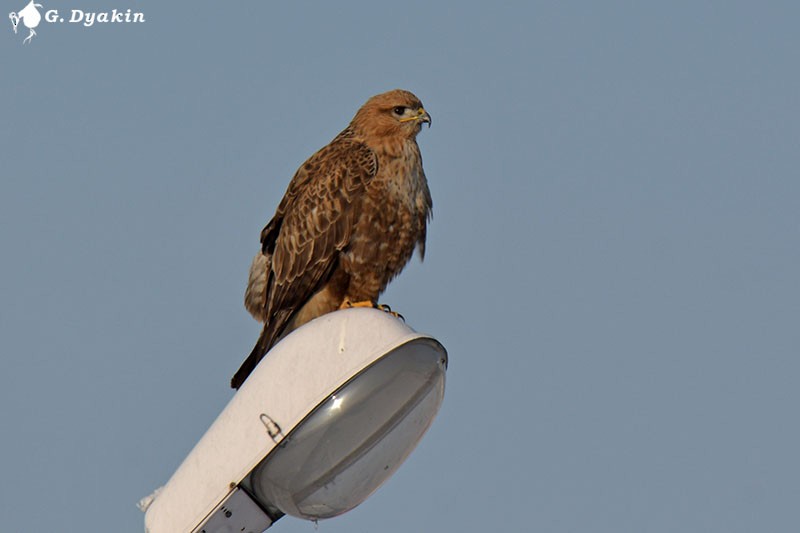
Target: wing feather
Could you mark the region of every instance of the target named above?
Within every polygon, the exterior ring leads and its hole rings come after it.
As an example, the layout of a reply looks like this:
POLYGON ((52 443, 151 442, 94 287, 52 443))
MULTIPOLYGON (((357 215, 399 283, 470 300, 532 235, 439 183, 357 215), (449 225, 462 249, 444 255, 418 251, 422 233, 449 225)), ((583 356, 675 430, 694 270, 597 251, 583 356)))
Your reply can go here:
POLYGON ((366 185, 377 173, 377 157, 365 144, 344 138, 338 138, 312 156, 295 174, 273 218, 264 229, 261 236, 262 250, 270 269, 267 273, 264 316, 266 320, 263 332, 252 352, 232 380, 232 387, 238 388, 279 337, 296 312, 324 285, 335 269, 339 253, 348 246, 355 222, 360 199, 366 185))

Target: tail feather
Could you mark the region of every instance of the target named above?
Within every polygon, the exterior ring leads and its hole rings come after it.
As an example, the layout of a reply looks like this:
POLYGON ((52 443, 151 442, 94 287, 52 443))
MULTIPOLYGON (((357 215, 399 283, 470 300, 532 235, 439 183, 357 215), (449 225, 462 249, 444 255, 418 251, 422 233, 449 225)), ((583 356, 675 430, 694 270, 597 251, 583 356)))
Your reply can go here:
POLYGON ((250 354, 242 364, 231 380, 231 387, 238 390, 258 364, 272 347, 282 338, 282 334, 293 313, 284 311, 278 314, 265 325, 258 340, 250 354))
POLYGON ((231 380, 231 387, 238 390, 266 353, 267 351, 264 332, 263 331, 250 354, 242 364, 231 380))

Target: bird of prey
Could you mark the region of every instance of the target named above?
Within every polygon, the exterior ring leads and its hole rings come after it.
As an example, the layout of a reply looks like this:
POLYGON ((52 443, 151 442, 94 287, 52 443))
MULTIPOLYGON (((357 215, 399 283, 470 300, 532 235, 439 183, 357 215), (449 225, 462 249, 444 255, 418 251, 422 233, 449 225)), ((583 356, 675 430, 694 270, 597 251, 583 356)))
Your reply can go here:
POLYGON ((286 334, 314 318, 341 308, 364 306, 377 307, 377 300, 388 284, 405 266, 417 248, 422 260, 425 250, 426 230, 431 214, 432 202, 416 137, 424 123, 431 124, 431 118, 418 98, 410 92, 398 89, 371 97, 357 112, 349 125, 326 146, 315 153, 297 170, 273 217, 261 232, 261 250, 252 261, 245 297, 245 307, 264 327, 255 347, 231 380, 231 386, 237 390, 271 347, 286 334))

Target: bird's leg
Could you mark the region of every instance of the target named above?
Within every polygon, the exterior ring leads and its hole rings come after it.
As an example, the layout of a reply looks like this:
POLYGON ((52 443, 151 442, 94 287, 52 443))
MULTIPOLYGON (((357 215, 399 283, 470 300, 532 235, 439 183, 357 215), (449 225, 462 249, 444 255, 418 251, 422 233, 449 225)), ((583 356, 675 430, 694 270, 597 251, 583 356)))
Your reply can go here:
POLYGON ((23 40, 23 44, 24 44, 31 41, 33 36, 37 35, 33 28, 32 29, 31 27, 29 36, 25 39, 23 40))
POLYGON ((378 309, 394 316, 395 317, 405 321, 404 317, 400 314, 391 310, 390 306, 385 304, 378 304, 370 300, 355 302, 350 301, 349 299, 345 298, 339 309, 345 309, 359 307, 364 307, 378 309))
POLYGON ((378 308, 377 304, 370 300, 366 300, 362 301, 354 302, 347 298, 346 297, 340 306, 340 309, 345 309, 359 307, 378 308))
POLYGON ((378 304, 377 308, 394 316, 395 317, 405 321, 404 317, 400 313, 393 311, 389 305, 385 304, 378 304))

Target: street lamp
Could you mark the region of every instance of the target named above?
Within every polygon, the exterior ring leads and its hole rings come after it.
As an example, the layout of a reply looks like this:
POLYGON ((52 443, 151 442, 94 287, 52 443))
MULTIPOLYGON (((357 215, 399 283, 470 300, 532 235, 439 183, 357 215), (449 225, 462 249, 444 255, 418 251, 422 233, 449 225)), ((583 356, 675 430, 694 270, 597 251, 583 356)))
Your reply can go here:
POLYGON ((147 533, 173 533, 181 531, 200 533, 245 532, 261 533, 284 514, 311 520, 328 518, 344 513, 361 503, 398 469, 428 429, 443 400, 447 354, 441 344, 431 337, 415 332, 403 322, 386 313, 372 309, 349 309, 324 315, 290 334, 269 352, 164 487, 142 502, 147 533))

